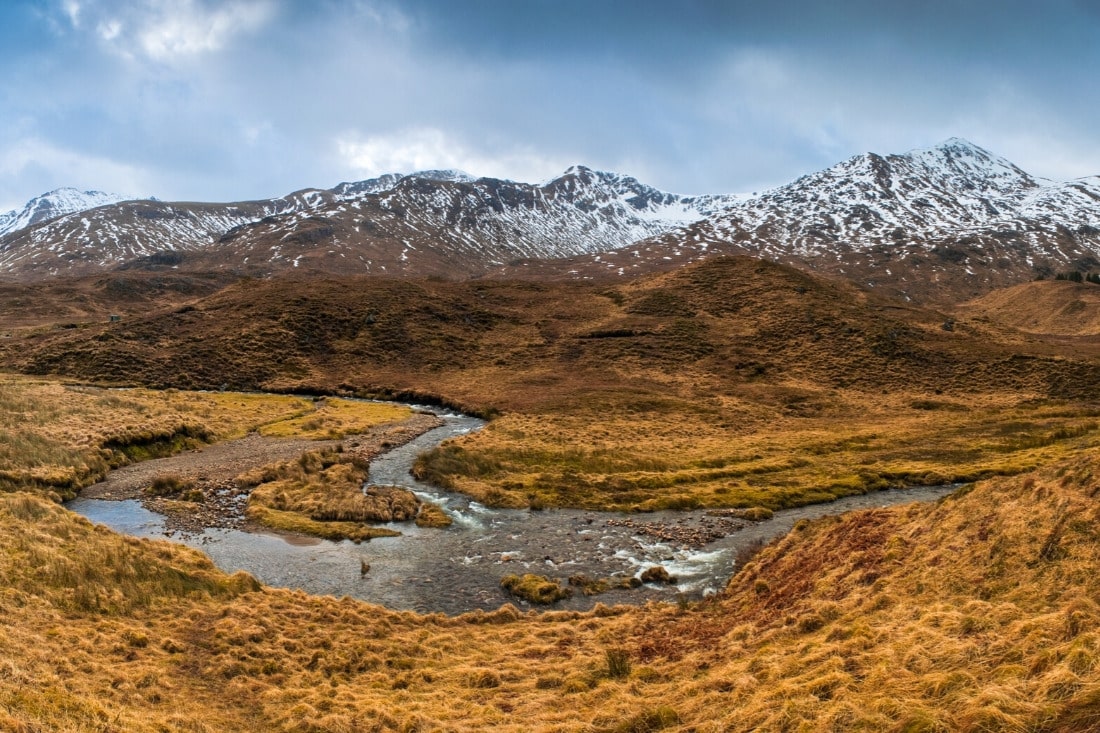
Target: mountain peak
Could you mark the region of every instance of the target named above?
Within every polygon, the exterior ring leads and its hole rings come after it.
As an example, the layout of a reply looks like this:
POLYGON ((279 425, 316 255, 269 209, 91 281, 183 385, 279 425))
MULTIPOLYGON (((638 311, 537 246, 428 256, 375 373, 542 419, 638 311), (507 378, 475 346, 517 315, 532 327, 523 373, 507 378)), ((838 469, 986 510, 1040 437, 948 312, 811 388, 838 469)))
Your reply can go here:
POLYGON ((469 183, 477 180, 477 178, 463 171, 455 169, 431 169, 414 172, 405 177, 413 177, 443 182, 469 183))
POLYGON ((60 187, 32 199, 20 210, 14 210, 0 215, 0 236, 22 228, 64 215, 112 204, 135 199, 136 197, 93 190, 82 191, 72 187, 60 187))
POLYGON ((933 149, 956 152, 978 153, 990 156, 991 154, 986 150, 964 138, 953 136, 934 146, 933 149))

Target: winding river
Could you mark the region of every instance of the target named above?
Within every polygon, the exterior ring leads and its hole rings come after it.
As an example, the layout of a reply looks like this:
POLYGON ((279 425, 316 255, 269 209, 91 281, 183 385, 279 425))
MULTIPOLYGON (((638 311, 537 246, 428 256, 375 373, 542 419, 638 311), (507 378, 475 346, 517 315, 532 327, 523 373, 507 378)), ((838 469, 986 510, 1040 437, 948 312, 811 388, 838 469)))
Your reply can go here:
MULTIPOLYGON (((500 579, 507 574, 532 572, 563 580, 578 573, 593 578, 640 574, 648 566, 661 565, 678 580, 674 585, 647 585, 634 589, 619 589, 588 597, 578 593, 552 608, 587 609, 599 602, 608 604, 696 598, 720 590, 731 575, 738 550, 785 534, 797 521, 864 508, 932 500, 951 492, 955 486, 929 487, 880 492, 775 513, 771 520, 753 523, 707 516, 706 511, 617 514, 576 510, 493 510, 466 498, 416 481, 408 472, 417 455, 449 438, 482 428, 485 422, 468 416, 444 414, 445 424, 372 461, 370 483, 407 487, 425 499, 438 503, 453 517, 454 525, 445 529, 419 528, 410 523, 388 525, 403 535, 359 544, 212 528, 199 535, 168 534, 170 539, 201 549, 224 571, 245 570, 270 586, 301 589, 309 593, 356 597, 397 609, 455 614, 478 609, 492 610, 509 601, 524 606, 500 590, 500 579), (642 530, 642 525, 723 536, 693 550, 642 530), (371 566, 364 575, 362 562, 371 566)), ((92 521, 133 536, 165 538, 164 517, 147 510, 136 500, 117 501, 77 498, 66 505, 92 521)))

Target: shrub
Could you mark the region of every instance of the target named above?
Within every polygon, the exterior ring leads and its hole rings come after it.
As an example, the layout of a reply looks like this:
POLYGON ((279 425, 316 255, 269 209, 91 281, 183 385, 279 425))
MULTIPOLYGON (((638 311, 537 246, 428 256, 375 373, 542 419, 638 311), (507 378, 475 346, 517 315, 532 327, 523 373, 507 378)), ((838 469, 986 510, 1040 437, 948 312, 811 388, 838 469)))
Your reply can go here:
POLYGON ((676 584, 677 580, 676 576, 671 576, 664 566, 656 565, 648 568, 641 574, 641 581, 644 583, 662 583, 672 585, 676 584))

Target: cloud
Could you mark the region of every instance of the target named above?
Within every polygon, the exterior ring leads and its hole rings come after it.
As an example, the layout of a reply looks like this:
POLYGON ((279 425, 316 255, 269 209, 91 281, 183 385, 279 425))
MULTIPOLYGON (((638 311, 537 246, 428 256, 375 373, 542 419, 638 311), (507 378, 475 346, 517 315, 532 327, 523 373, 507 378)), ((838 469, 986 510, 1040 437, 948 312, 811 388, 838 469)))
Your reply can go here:
POLYGON ((62 6, 62 10, 72 26, 75 28, 80 28, 80 16, 82 8, 81 4, 76 0, 66 0, 62 6))
MULTIPOLYGON (((146 196, 156 194, 149 190, 149 177, 143 169, 107 158, 89 155, 59 147, 37 137, 26 137, 13 141, 0 150, 0 181, 34 181, 35 195, 63 186, 103 190, 124 195, 146 196)), ((7 201, 0 209, 4 211, 21 206, 27 201, 26 192, 22 187, 17 191, 9 190, 0 183, 0 203, 7 201)))
POLYGON ((407 173, 428 169, 456 169, 475 175, 482 175, 530 182, 544 180, 568 167, 569 163, 551 160, 526 149, 517 149, 491 154, 472 150, 459 140, 436 128, 420 127, 387 134, 364 137, 355 132, 345 134, 334 141, 337 153, 345 168, 355 176, 368 177, 394 172, 407 173))
POLYGON ((91 27, 99 41, 115 54, 131 60, 140 58, 168 64, 201 56, 223 50, 238 36, 259 30, 275 17, 276 8, 272 0, 236 0, 231 2, 211 3, 204 0, 152 0, 131 4, 120 4, 113 8, 81 4, 76 0, 67 0, 61 9, 74 29, 91 27), (88 15, 91 23, 82 22, 88 15))

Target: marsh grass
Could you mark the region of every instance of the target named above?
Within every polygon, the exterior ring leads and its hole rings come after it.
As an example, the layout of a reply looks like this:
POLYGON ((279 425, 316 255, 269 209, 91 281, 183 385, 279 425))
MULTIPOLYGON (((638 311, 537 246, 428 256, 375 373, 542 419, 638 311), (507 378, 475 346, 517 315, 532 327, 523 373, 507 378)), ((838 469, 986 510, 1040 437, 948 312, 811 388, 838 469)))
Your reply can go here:
POLYGON ((264 435, 279 437, 302 437, 314 439, 335 439, 364 432, 379 425, 404 420, 412 414, 411 409, 398 405, 334 398, 311 401, 307 409, 296 415, 260 426, 257 431, 264 435))
POLYGON ((1097 459, 1079 458, 1027 476, 986 480, 948 501, 859 512, 810 522, 761 552, 734 578, 725 593, 697 604, 526 615, 513 607, 454 618, 390 611, 354 601, 263 589, 250 580, 218 573, 199 553, 165 543, 121 538, 31 494, 0 495, 0 609, 6 621, 0 675, 0 722, 13 729, 94 730, 108 720, 124 731, 197 730, 182 711, 201 709, 208 730, 354 730, 365 721, 393 729, 600 730, 716 729, 738 731, 795 729, 1004 730, 1075 731, 1092 725, 1100 678, 1100 521, 1095 504, 1097 459))
POLYGON ((368 540, 373 537, 394 536, 400 533, 388 529, 373 527, 368 523, 416 520, 422 503, 409 491, 395 487, 371 487, 364 492, 363 486, 368 474, 368 464, 360 458, 332 449, 305 452, 296 460, 257 469, 236 478, 239 484, 251 488, 246 513, 253 521, 277 530, 304 534, 330 539, 368 540))
POLYGON ((609 649, 605 652, 606 670, 607 676, 612 679, 622 679, 630 676, 632 667, 629 653, 622 649, 609 649))
POLYGON ((194 480, 183 477, 173 474, 156 476, 144 491, 147 496, 158 497, 167 497, 178 496, 193 489, 196 486, 194 480))
POLYGON ((914 397, 903 394, 884 396, 850 392, 845 395, 847 407, 811 418, 756 420, 757 405, 738 404, 749 418, 740 429, 727 424, 720 413, 709 409, 650 413, 633 410, 627 419, 612 412, 589 415, 587 422, 572 414, 504 415, 477 434, 449 442, 420 457, 414 470, 418 477, 498 506, 566 506, 593 509, 638 510, 757 507, 760 513, 894 487, 943 484, 1025 472, 1100 445, 1100 430, 1091 408, 992 395, 971 395, 965 409, 938 411, 912 408, 914 397))
POLYGON ((562 586, 560 582, 541 575, 528 573, 521 575, 510 574, 501 579, 501 587, 510 594, 527 602, 539 605, 549 605, 563 599, 571 597, 572 589, 562 586))
MULTIPOLYGON (((40 490, 71 498, 79 489, 102 478, 109 469, 131 462, 168 455, 212 441, 237 437, 265 425, 292 432, 284 423, 316 411, 313 401, 291 396, 147 389, 111 390, 11 375, 0 375, 0 490, 40 490)), ((335 401, 339 418, 333 425, 338 431, 386 422, 408 411, 354 401, 335 401)))

